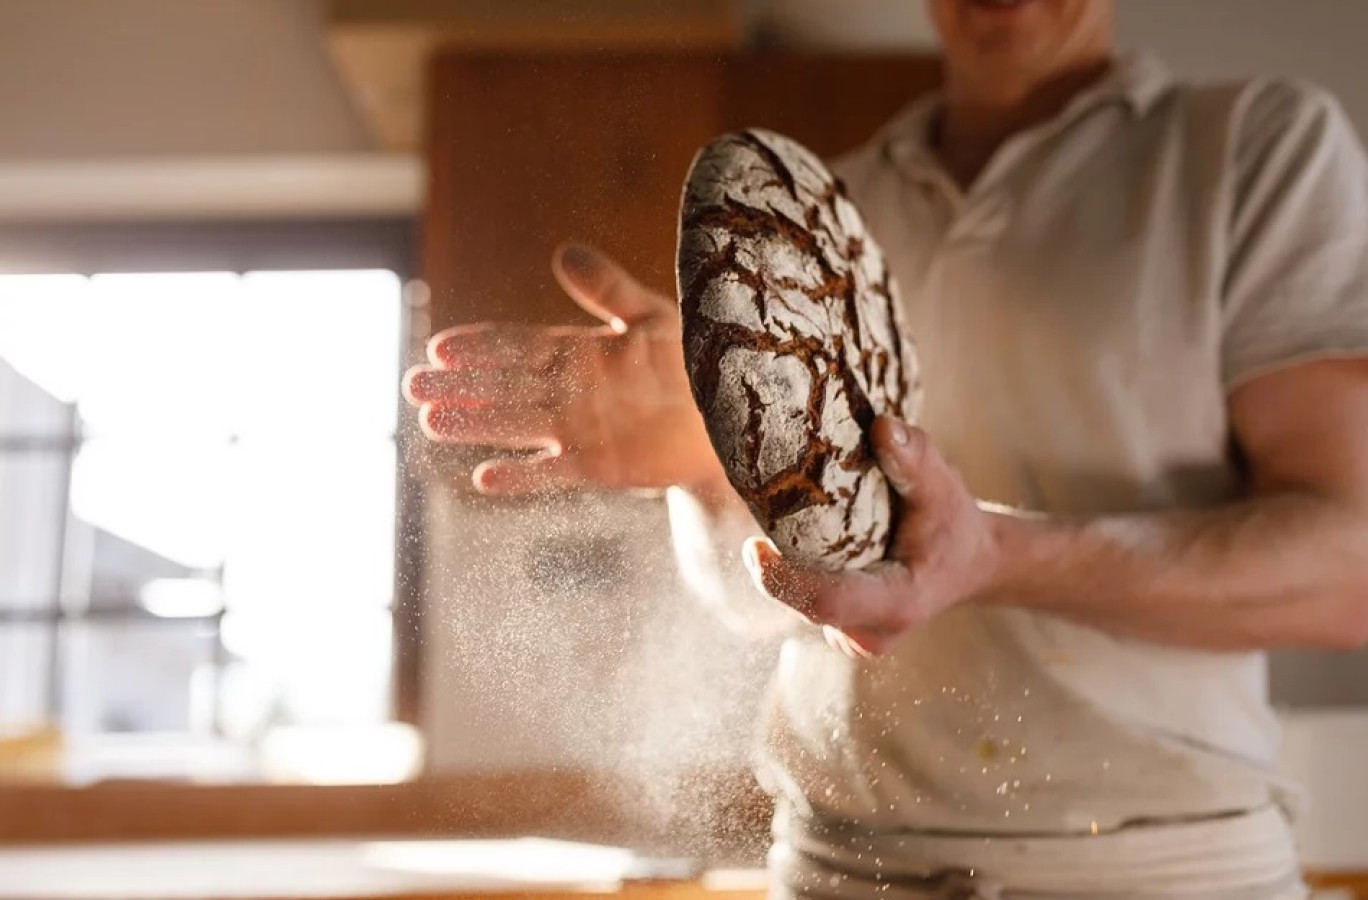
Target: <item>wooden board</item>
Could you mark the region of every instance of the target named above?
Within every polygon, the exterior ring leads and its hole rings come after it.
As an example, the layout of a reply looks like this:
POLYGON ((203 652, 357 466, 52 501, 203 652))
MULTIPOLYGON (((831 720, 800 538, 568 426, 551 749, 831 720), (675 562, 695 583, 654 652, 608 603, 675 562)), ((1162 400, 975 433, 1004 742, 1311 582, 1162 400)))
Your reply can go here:
POLYGON ((787 133, 828 156, 856 146, 906 102, 938 83, 939 63, 928 56, 722 55, 641 53, 609 54, 487 54, 451 52, 435 57, 431 80, 428 147, 429 185, 423 242, 423 272, 432 290, 433 327, 490 319, 550 322, 586 321, 556 287, 547 264, 554 245, 568 238, 587 240, 605 248, 652 286, 673 295, 673 262, 678 194, 696 148, 723 130, 760 125, 787 133))

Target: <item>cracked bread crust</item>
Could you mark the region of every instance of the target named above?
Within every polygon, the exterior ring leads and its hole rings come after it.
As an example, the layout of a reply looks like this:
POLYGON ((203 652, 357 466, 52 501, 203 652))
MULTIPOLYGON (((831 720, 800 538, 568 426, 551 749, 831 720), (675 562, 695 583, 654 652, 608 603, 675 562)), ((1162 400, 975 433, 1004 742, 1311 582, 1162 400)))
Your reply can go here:
POLYGON ((873 455, 868 436, 874 416, 884 412, 912 422, 920 410, 921 388, 915 350, 900 331, 897 288, 881 252, 840 183, 816 156, 792 140, 771 132, 754 129, 719 137, 700 150, 688 175, 681 206, 677 269, 685 358, 693 395, 729 480, 779 550, 827 569, 860 568, 884 558, 896 515, 893 493, 873 455))

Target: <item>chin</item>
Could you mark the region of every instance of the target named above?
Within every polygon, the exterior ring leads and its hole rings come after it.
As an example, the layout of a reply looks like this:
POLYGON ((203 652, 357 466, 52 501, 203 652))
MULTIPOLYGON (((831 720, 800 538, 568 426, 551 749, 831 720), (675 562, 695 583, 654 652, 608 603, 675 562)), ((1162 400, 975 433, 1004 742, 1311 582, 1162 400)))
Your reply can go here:
POLYGON ((969 54, 962 54, 957 62, 960 69, 975 76, 977 81, 987 78, 1015 81, 1019 80, 1032 81, 1042 72, 1050 70, 1052 55, 1026 40, 999 40, 981 42, 969 54))
POLYGON ((931 7, 946 53, 970 71, 994 75, 1019 71, 1028 76, 1068 62, 1070 57, 1103 54, 1110 47, 1113 15, 1111 0, 933 0, 931 7))

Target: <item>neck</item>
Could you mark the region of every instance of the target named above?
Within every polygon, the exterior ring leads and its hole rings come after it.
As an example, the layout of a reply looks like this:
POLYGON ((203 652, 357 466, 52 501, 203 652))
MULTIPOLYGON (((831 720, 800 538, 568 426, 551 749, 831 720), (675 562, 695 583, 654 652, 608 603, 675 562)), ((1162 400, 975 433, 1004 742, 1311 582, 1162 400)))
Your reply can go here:
POLYGON ((962 187, 969 187, 996 151, 1013 135, 1055 117, 1078 94, 1104 76, 1113 63, 1108 56, 1100 56, 1033 82, 1006 83, 1000 80, 968 78, 952 70, 947 73, 943 108, 934 139, 936 149, 950 173, 962 187))

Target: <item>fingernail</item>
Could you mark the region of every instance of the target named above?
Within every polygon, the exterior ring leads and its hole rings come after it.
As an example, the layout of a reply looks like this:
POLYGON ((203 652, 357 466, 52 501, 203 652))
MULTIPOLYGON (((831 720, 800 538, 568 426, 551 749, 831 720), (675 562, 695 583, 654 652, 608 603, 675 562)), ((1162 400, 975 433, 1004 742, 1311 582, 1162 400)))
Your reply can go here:
POLYGON ((471 475, 472 484, 478 492, 485 494, 492 493, 496 486, 494 476, 490 473, 494 465, 493 461, 487 460, 476 466, 471 475))
POLYGON ((891 437, 894 443, 900 445, 907 445, 910 441, 910 432, 906 424, 899 420, 891 417, 890 421, 891 437))
POLYGON ((411 397, 421 400, 425 399, 430 385, 431 377, 428 370, 415 370, 410 372, 407 381, 407 389, 411 397))
POLYGON ((847 644, 852 654, 856 657, 866 660, 872 660, 875 655, 872 651, 856 640, 847 636, 847 644))
POLYGON ((757 547, 759 543, 759 539, 748 539, 743 545, 741 554, 743 563, 750 575, 754 578, 759 578, 760 572, 760 562, 757 547))
POLYGON ((565 246, 562 251, 561 258, 562 267, 575 276, 587 277, 593 273, 595 262, 594 254, 584 245, 571 243, 565 246))
POLYGON ((778 554, 777 550, 767 538, 759 537, 750 538, 743 546, 742 553, 743 563, 758 583, 762 577, 764 566, 772 562, 778 554))

